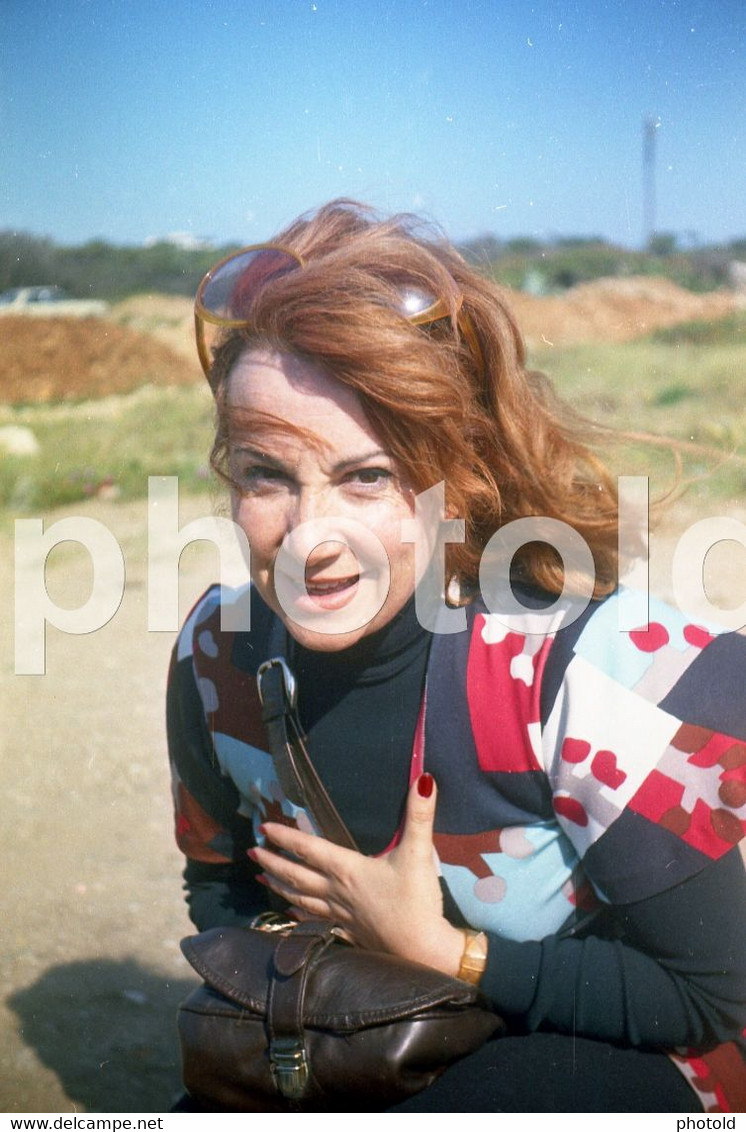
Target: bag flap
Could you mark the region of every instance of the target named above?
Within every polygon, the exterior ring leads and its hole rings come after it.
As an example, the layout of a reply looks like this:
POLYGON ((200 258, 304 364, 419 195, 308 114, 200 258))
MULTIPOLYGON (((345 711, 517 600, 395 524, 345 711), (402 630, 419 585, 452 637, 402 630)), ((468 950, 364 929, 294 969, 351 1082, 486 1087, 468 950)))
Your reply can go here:
MULTIPOLYGON (((395 1021, 434 1006, 460 1008, 483 1002, 476 987, 425 966, 385 954, 353 947, 333 937, 311 961, 306 991, 305 1024, 354 1031, 362 1026, 395 1021)), ((182 940, 181 947, 187 960, 208 985, 237 1005, 264 1017, 274 965, 273 955, 279 941, 277 934, 244 927, 213 928, 182 940)))

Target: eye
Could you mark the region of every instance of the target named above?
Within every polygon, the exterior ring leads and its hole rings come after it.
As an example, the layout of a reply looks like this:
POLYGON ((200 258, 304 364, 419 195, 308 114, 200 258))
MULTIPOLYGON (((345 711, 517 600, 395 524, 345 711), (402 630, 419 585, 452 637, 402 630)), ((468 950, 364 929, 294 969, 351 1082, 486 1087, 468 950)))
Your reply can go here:
POLYGON ((386 487, 393 481, 394 476, 391 470, 379 467, 363 467, 350 472, 345 476, 345 482, 351 486, 369 490, 386 487))
POLYGON ((239 488, 246 491, 270 489, 280 486, 287 482, 287 475, 279 468, 273 465, 254 462, 243 463, 238 460, 232 477, 239 488))

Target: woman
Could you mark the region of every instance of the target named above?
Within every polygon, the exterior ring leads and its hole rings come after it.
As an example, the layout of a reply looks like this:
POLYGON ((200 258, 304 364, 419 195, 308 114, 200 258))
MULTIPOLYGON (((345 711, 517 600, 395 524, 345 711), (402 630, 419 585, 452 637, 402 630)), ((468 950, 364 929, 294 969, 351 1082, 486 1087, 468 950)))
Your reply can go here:
POLYGON ((191 917, 199 928, 246 921, 279 897, 300 917, 324 917, 341 925, 353 941, 478 981, 496 1011, 510 1019, 512 1036, 490 1042, 397 1111, 737 1111, 746 1096, 746 902, 743 864, 736 848, 746 817, 746 714, 742 694, 746 639, 696 625, 657 603, 635 633, 620 633, 615 484, 587 446, 588 426, 572 422, 541 378, 526 371, 521 338, 499 291, 411 218, 379 219, 363 207, 341 200, 294 224, 273 245, 234 256, 207 275, 197 300, 198 345, 218 405, 213 464, 230 484, 233 516, 251 547, 251 629, 246 634, 220 631, 221 610, 236 597, 210 589, 184 625, 174 656, 169 693, 169 733, 177 817, 191 917), (315 835, 313 819, 284 798, 268 754, 256 696, 256 670, 276 649, 278 626, 290 641, 309 753, 361 852, 341 848, 315 835), (514 519, 535 522, 501 558, 498 543, 514 519), (544 532, 570 538, 559 555, 544 532), (220 332, 212 355, 209 331, 220 332))

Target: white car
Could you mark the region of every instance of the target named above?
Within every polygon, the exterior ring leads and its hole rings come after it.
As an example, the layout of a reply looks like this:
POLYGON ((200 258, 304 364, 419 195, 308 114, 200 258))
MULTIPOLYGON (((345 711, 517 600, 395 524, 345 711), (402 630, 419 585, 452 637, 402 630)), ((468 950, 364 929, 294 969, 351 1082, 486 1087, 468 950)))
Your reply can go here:
POLYGON ((108 303, 98 300, 82 300, 69 298, 62 289, 56 286, 32 286, 12 289, 0 294, 0 315, 28 315, 78 317, 103 316, 109 311, 108 303))

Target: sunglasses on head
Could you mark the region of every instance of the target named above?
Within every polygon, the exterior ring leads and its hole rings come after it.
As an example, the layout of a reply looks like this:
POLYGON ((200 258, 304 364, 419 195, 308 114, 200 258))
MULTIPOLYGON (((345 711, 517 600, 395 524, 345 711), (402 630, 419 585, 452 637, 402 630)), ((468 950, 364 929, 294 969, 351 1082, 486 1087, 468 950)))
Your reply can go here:
MULTIPOLYGON (((197 350, 203 370, 209 382, 212 362, 208 339, 210 326, 219 330, 247 328, 251 326, 250 312, 254 301, 265 286, 291 272, 304 269, 305 263, 301 256, 279 245, 266 243, 249 246, 223 259, 208 271, 199 285, 195 302, 195 323, 197 350)), ((413 285, 400 287, 396 310, 413 325, 427 325, 449 316, 451 312, 447 301, 413 285)), ((464 315, 458 315, 459 324, 476 357, 480 357, 479 348, 472 328, 464 315)), ((458 307, 459 312, 463 301, 459 298, 458 307)))

